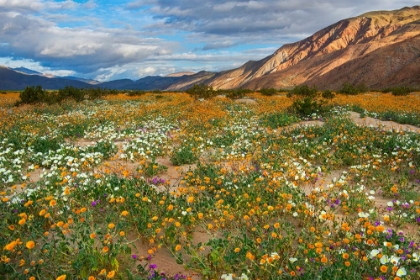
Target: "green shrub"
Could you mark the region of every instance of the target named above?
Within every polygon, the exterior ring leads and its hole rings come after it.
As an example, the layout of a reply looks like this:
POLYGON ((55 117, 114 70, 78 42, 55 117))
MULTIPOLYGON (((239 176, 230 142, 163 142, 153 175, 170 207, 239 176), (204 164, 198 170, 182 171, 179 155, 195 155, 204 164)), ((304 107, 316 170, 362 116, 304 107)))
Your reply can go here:
POLYGON ((20 94, 20 100, 19 104, 30 104, 46 102, 48 93, 42 89, 43 88, 39 85, 35 87, 34 86, 26 87, 20 94))
POLYGON ((278 91, 276 89, 272 88, 263 88, 258 91, 259 92, 263 95, 266 96, 272 96, 278 93, 278 91))
POLYGON ((302 97, 315 98, 317 95, 318 91, 316 87, 317 86, 310 87, 307 85, 297 85, 299 86, 295 86, 287 95, 289 97, 295 96, 302 97))
POLYGON ((275 129, 279 127, 283 127, 297 122, 301 120, 297 117, 295 115, 281 112, 277 112, 279 113, 274 113, 264 116, 261 120, 262 125, 275 129))
POLYGON ((298 99, 294 101, 291 108, 294 113, 303 117, 307 117, 312 115, 314 113, 321 113, 325 110, 323 108, 324 102, 321 101, 323 100, 317 100, 313 98, 309 97, 303 97, 305 98, 298 99))
POLYGON ((405 96, 411 94, 409 93, 416 91, 413 89, 405 86, 401 86, 399 87, 395 87, 390 89, 390 92, 395 96, 405 96))
POLYGON ((368 92, 368 90, 369 90, 365 84, 361 84, 356 86, 349 83, 344 83, 342 87, 339 91, 339 93, 349 95, 356 95, 362 93, 368 92))
POLYGON ((77 102, 84 100, 84 95, 85 95, 82 89, 76 88, 72 86, 67 86, 62 89, 59 89, 58 93, 59 101, 60 102, 66 99, 72 98, 73 99, 77 102))
POLYGON ((210 98, 216 95, 216 92, 212 87, 205 84, 194 84, 194 86, 193 87, 188 89, 186 92, 187 93, 196 99, 202 98, 205 99, 210 98))
POLYGON ((335 94, 330 90, 326 90, 322 92, 322 98, 332 100, 335 96, 335 94))
POLYGON ((252 91, 248 89, 233 89, 231 90, 218 90, 217 92, 218 94, 222 94, 226 95, 227 98, 234 99, 239 99, 245 97, 245 96, 247 93, 251 93, 252 91))

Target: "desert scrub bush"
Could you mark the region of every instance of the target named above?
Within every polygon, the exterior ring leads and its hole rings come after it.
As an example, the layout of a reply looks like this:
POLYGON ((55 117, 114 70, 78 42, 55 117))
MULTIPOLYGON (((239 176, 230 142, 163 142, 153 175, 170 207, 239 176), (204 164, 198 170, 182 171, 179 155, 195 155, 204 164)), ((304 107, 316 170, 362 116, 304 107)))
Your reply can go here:
POLYGON ((30 104, 46 102, 48 93, 44 90, 42 88, 39 84, 37 87, 33 86, 27 87, 21 92, 19 97, 21 101, 18 101, 17 105, 26 104, 30 104))
POLYGON ((217 93, 220 94, 224 94, 227 98, 232 99, 239 99, 244 97, 247 93, 251 93, 252 91, 248 89, 233 89, 231 90, 218 90, 217 93))
POLYGON ((339 93, 349 95, 356 95, 361 93, 365 93, 369 90, 366 85, 362 84, 358 85, 353 85, 349 83, 344 83, 339 91, 339 93))
POLYGON ((395 96, 405 96, 410 94, 410 93, 415 91, 415 90, 409 87, 403 86, 399 86, 401 87, 396 87, 388 89, 387 90, 386 92, 390 92, 395 96))
POLYGON ((323 91, 322 94, 322 98, 326 99, 331 100, 335 97, 335 95, 332 91, 327 89, 328 90, 323 91))
POLYGON ((263 88, 258 91, 259 92, 263 95, 266 96, 272 96, 278 93, 278 91, 276 89, 272 88, 263 88))
POLYGON ((70 99, 69 98, 73 99, 77 102, 84 100, 84 93, 82 89, 76 88, 72 86, 67 86, 62 89, 59 89, 58 94, 59 99, 58 102, 60 102, 66 99, 70 99))
POLYGON ((307 85, 300 85, 297 86, 289 92, 288 91, 287 97, 291 98, 295 98, 295 99, 292 105, 289 109, 289 111, 297 115, 304 117, 312 116, 314 114, 323 114, 328 110, 325 100, 320 99, 320 94, 315 86, 311 87, 307 85))
POLYGON ((195 99, 207 99, 215 96, 216 95, 216 91, 210 86, 203 84, 194 84, 194 86, 185 91, 188 94, 195 99))

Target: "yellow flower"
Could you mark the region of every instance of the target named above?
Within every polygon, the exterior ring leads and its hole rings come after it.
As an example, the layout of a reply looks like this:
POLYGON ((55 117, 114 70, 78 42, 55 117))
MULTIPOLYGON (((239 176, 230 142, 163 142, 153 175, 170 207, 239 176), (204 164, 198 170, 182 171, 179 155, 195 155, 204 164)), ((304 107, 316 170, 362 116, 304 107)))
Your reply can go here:
POLYGON ((115 224, 113 223, 109 223, 108 226, 109 229, 113 229, 115 226, 115 224))
POLYGON ((234 249, 235 254, 236 253, 238 253, 242 250, 241 249, 237 247, 237 248, 234 249))
POLYGON ((29 241, 26 243, 26 247, 29 249, 35 248, 34 247, 35 245, 34 241, 29 241))
POLYGON ((120 231, 119 235, 122 237, 125 236, 125 232, 124 231, 120 231))
POLYGON ((176 245, 175 250, 175 251, 179 251, 180 250, 182 246, 180 244, 176 245))

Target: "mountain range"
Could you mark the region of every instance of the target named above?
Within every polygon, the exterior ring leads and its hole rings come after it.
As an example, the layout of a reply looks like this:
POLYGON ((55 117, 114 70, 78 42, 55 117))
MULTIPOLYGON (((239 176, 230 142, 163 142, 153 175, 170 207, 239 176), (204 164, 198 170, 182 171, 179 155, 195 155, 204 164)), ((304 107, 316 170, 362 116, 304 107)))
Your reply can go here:
POLYGON ((185 72, 172 74, 167 76, 148 76, 136 81, 125 79, 100 83, 75 77, 46 77, 41 73, 24 68, 14 68, 0 67, 0 90, 19 90, 32 85, 40 85, 44 88, 51 89, 62 88, 67 85, 77 87, 101 87, 113 89, 166 90, 184 90, 196 84, 205 83, 216 89, 246 88, 251 89, 272 88, 289 88, 302 84, 315 85, 321 89, 339 89, 345 82, 355 85, 362 84, 372 88, 381 88, 395 86, 420 86, 420 6, 414 6, 392 11, 378 11, 366 13, 356 17, 345 19, 327 27, 300 41, 284 45, 271 55, 261 60, 247 62, 243 65, 234 69, 215 73, 203 71, 196 73, 185 72))

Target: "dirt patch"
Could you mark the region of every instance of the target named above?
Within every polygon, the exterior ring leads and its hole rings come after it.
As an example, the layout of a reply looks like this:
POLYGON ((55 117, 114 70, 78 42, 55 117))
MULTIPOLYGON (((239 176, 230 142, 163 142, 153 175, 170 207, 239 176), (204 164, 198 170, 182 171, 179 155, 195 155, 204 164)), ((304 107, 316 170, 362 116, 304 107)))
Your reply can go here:
MULTIPOLYGON (((156 268, 159 272, 164 273, 168 276, 173 276, 177 274, 191 277, 190 279, 196 280, 200 279, 199 274, 189 270, 185 269, 184 265, 177 262, 175 257, 168 248, 165 247, 157 248, 153 254, 149 254, 149 250, 156 248, 156 244, 151 244, 137 239, 137 240, 131 244, 132 250, 132 256, 136 255, 137 264, 140 264, 148 269, 150 265, 156 265, 156 268)), ((132 235, 130 238, 135 239, 132 235)))
POLYGON ((242 99, 237 99, 236 98, 235 103, 240 103, 249 105, 252 104, 257 104, 257 101, 253 100, 254 99, 244 98, 240 98, 242 99))
POLYGON ((406 124, 402 124, 392 121, 384 121, 368 117, 361 118, 359 113, 354 112, 350 112, 350 119, 356 124, 360 126, 372 127, 384 129, 392 131, 396 131, 398 132, 403 131, 407 131, 420 133, 420 128, 415 126, 406 124))

